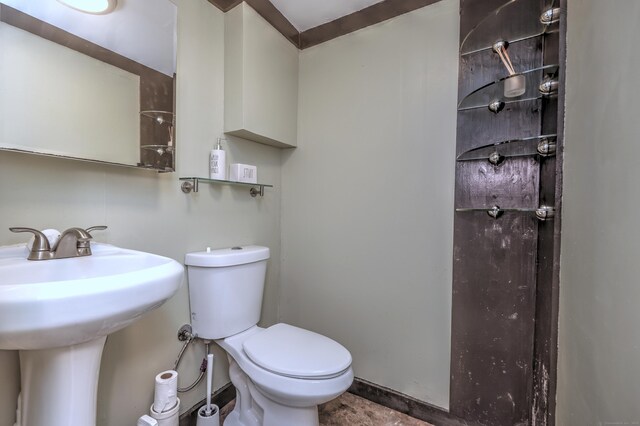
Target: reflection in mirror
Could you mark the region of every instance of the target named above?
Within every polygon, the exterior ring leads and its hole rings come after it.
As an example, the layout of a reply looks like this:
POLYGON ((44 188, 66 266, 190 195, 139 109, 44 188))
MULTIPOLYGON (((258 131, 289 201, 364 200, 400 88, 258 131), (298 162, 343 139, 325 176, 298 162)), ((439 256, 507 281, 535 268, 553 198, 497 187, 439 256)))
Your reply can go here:
POLYGON ((100 15, 87 14, 63 5, 56 0, 0 0, 0 149, 33 153, 168 171, 174 171, 175 141, 174 89, 176 32, 176 7, 170 0, 118 1, 111 13, 100 15))

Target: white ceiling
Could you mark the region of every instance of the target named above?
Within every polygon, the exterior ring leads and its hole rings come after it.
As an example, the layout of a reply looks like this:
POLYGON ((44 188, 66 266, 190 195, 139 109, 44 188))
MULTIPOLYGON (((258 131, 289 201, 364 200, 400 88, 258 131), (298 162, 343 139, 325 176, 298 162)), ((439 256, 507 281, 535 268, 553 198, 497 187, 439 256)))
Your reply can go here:
POLYGON ((296 28, 300 32, 334 20, 341 17, 360 10, 377 3, 383 0, 270 0, 273 4, 296 28))

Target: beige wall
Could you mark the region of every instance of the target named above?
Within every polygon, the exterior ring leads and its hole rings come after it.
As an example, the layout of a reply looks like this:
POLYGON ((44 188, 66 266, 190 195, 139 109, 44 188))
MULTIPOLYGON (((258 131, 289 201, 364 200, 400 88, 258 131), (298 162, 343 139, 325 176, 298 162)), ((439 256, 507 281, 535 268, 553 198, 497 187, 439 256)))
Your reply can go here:
MULTIPOLYGON (((53 227, 62 229, 73 226, 108 225, 109 231, 97 234, 96 240, 168 256, 182 262, 185 252, 215 247, 254 243, 272 248, 263 313, 263 325, 276 321, 280 259, 280 176, 281 154, 279 149, 233 138, 228 146, 228 161, 257 164, 262 181, 276 185, 262 198, 251 198, 245 189, 202 185, 198 194, 185 195, 180 190, 177 177, 194 174, 204 176, 208 170, 208 152, 223 129, 224 15, 205 0, 180 0, 179 7, 177 130, 177 173, 165 174, 9 153, 0 152, 0 244, 11 244, 26 240, 25 236, 9 233, 9 226, 53 227)), ((133 325, 110 336, 105 347, 99 387, 98 426, 132 426, 139 416, 147 412, 152 401, 154 376, 159 372, 172 367, 180 346, 175 336, 180 325, 189 322, 188 296, 186 282, 177 295, 161 308, 151 313, 133 325)), ((12 426, 19 383, 17 352, 0 351, 0 426, 12 426)), ((197 374, 203 353, 201 345, 188 351, 180 370, 182 386, 191 381, 197 374)), ((220 350, 216 350, 216 388, 228 382, 226 363, 220 350)), ((196 390, 180 395, 183 410, 189 408, 205 396, 203 385, 196 390)))
POLYGON ((640 38, 640 2, 633 0, 602 1, 598 0, 568 0, 567 88, 560 298, 560 323, 557 406, 557 425, 568 426, 640 424, 640 310, 638 306, 640 295, 639 275, 640 231, 637 217, 640 210, 639 168, 640 98, 638 42, 640 38))
POLYGON ((298 148, 283 153, 282 258, 280 309, 282 320, 325 334, 344 344, 353 354, 355 375, 443 407, 448 407, 449 391, 451 284, 458 41, 458 0, 446 0, 300 52, 300 71, 298 148))

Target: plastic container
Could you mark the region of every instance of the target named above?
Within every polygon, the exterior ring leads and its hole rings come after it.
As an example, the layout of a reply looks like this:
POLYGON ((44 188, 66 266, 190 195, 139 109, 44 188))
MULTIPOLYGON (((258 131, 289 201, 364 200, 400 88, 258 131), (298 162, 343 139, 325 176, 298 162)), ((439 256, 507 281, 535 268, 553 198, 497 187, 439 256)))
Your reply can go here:
POLYGON ((198 414, 196 426, 220 426, 220 420, 219 409, 217 405, 213 404, 211 406, 212 411, 208 417, 206 414, 206 404, 198 410, 198 414))
POLYGON ((178 398, 176 403, 174 407, 167 411, 160 413, 155 412, 152 404, 150 408, 150 416, 158 422, 158 426, 179 426, 179 417, 180 399, 178 398))

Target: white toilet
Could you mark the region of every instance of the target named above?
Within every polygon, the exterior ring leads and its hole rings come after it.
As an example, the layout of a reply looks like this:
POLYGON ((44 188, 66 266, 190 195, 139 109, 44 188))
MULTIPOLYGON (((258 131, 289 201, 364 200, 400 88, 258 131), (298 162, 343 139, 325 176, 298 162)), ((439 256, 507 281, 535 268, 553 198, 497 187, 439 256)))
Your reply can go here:
POLYGON ((320 334, 282 323, 264 329, 257 326, 260 316, 266 269, 269 252, 267 247, 245 246, 186 254, 185 260, 188 273, 191 316, 193 332, 200 338, 214 340, 227 352, 230 366, 229 375, 236 389, 236 405, 225 421, 224 426, 318 426, 317 406, 334 398, 346 391, 353 381, 352 358, 348 350, 338 343, 320 334))

